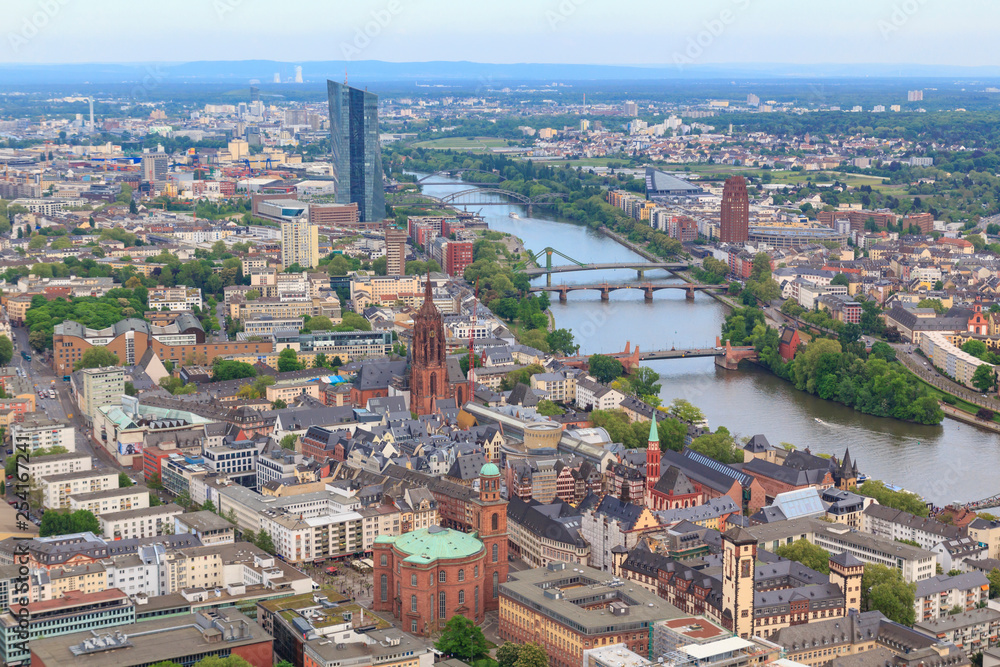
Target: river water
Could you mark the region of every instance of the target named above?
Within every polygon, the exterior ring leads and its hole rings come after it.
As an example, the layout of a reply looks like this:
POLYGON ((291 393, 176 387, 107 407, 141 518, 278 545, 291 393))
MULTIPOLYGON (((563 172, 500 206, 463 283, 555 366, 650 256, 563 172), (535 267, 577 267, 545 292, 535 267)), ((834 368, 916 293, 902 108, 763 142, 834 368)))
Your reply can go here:
MULTIPOLYGON (((863 474, 905 487, 938 504, 982 499, 1000 492, 1000 481, 990 469, 1000 453, 1000 436, 946 419, 940 426, 925 426, 865 415, 845 407, 795 390, 792 385, 764 371, 744 364, 738 372, 716 368, 711 358, 646 362, 661 375, 663 404, 682 397, 701 408, 713 429, 722 425, 743 437, 763 433, 772 444, 787 442, 814 452, 842 456, 848 447, 863 474)), ((653 303, 645 303, 641 290, 612 291, 609 302, 601 302, 599 291, 569 292, 567 304, 560 304, 556 295, 552 295, 552 309, 557 327, 572 329, 583 354, 620 352, 628 342, 645 350, 714 346, 727 309, 709 296, 698 293, 694 301, 686 301, 683 290, 656 291, 653 303)), ((516 234, 533 253, 550 246, 579 261, 611 263, 641 260, 641 256, 587 227, 547 218, 543 208, 535 208, 529 219, 524 206, 496 205, 480 209, 491 229, 516 234)), ((637 282, 635 270, 613 270, 553 274, 552 285, 637 282)), ((439 197, 471 187, 456 179, 433 177, 435 184, 423 186, 424 193, 439 197)), ((656 282, 680 282, 665 272, 647 272, 645 280, 656 282)), ((553 256, 553 264, 566 264, 566 260, 553 256)), ((539 277, 534 284, 544 284, 545 277, 539 277)))

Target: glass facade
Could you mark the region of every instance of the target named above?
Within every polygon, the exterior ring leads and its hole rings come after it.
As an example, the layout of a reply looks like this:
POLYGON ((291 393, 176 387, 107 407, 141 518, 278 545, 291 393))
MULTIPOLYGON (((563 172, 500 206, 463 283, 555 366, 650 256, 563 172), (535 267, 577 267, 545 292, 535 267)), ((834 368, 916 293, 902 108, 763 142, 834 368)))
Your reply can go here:
POLYGON ((328 95, 331 135, 331 159, 336 187, 336 202, 343 204, 357 203, 360 220, 364 222, 382 220, 385 216, 385 204, 378 124, 378 98, 375 94, 328 80, 328 95))

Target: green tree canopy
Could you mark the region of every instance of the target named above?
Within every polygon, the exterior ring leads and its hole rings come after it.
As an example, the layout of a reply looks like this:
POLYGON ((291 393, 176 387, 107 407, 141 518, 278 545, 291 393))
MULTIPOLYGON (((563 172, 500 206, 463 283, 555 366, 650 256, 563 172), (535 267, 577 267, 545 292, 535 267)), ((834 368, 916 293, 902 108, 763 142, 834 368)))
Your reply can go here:
POLYGON ((489 646, 481 629, 464 616, 456 614, 448 620, 439 640, 435 644, 435 648, 444 653, 470 663, 488 656, 489 646))
POLYGON ((117 355, 106 347, 102 346, 95 346, 86 350, 78 361, 74 365, 74 371, 92 368, 101 368, 119 365, 119 359, 117 355))
POLYGON ((250 363, 227 360, 217 356, 213 363, 213 382, 219 382, 243 378, 251 378, 257 375, 256 369, 250 363))
POLYGON ((87 510, 78 510, 71 513, 65 510, 48 510, 43 513, 40 528, 40 536, 45 537, 57 535, 63 535, 82 532, 92 532, 99 535, 101 531, 99 522, 93 513, 87 510))
POLYGON ((131 478, 124 472, 120 472, 118 478, 119 488, 127 488, 133 486, 134 484, 131 478))
POLYGON ((867 480, 857 489, 857 493, 873 498, 883 505, 899 510, 905 511, 918 516, 925 517, 929 516, 929 511, 925 503, 915 494, 904 491, 894 491, 887 488, 884 483, 878 480, 867 480))
POLYGON ((791 543, 779 546, 774 553, 780 557, 799 562, 809 568, 824 574, 828 574, 830 553, 818 546, 812 544, 803 538, 791 543))
POLYGON ((278 362, 278 368, 279 372, 287 372, 300 370, 304 369, 305 364, 299 360, 296 351, 290 348, 286 348, 279 353, 278 362))
POLYGON ((878 610, 892 621, 911 627, 915 619, 914 602, 916 583, 904 583, 900 570, 877 564, 868 563, 865 567, 862 579, 862 606, 865 611, 878 610))
POLYGON ((743 450, 725 427, 719 427, 715 433, 706 434, 694 439, 689 448, 724 464, 740 463, 744 462, 743 450))
POLYGON ((600 382, 607 384, 624 374, 624 368, 620 361, 614 358, 605 355, 595 354, 590 357, 588 367, 589 373, 600 382))

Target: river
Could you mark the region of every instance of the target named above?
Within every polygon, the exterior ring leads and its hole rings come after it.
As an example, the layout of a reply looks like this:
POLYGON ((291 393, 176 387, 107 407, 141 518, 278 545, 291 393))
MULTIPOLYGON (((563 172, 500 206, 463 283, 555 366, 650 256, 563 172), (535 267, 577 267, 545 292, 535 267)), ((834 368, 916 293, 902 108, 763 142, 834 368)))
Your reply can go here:
MULTIPOLYGON (((1000 436, 946 419, 940 426, 925 426, 870 416, 798 391, 788 383, 758 368, 743 366, 736 372, 717 368, 711 358, 647 362, 662 377, 661 397, 665 406, 677 397, 689 400, 704 412, 713 429, 721 425, 744 437, 763 433, 774 446, 786 442, 811 451, 842 456, 848 447, 863 474, 905 487, 938 504, 982 499, 1000 492, 1000 483, 990 470, 1000 451, 1000 436)), ((565 305, 553 295, 552 310, 557 326, 571 329, 584 354, 622 351, 628 342, 643 349, 713 347, 727 309, 708 295, 698 293, 694 301, 686 301, 683 290, 656 291, 653 303, 645 304, 641 290, 617 290, 603 304, 597 291, 571 292, 565 305)), ((517 235, 533 253, 550 246, 581 262, 623 262, 641 259, 639 255, 589 228, 545 217, 544 208, 534 208, 534 217, 527 218, 525 207, 513 205, 483 206, 481 212, 492 229, 517 235), (520 219, 509 217, 513 211, 520 219)), ((553 274, 552 284, 636 282, 636 272, 629 270, 553 274)), ((435 176, 432 181, 449 183, 424 185, 424 193, 438 197, 470 187, 459 180, 435 176)), ((645 279, 657 282, 678 282, 664 272, 648 272, 645 279)), ((553 264, 567 263, 554 255, 553 264)), ((535 281, 544 285, 544 276, 535 281)))

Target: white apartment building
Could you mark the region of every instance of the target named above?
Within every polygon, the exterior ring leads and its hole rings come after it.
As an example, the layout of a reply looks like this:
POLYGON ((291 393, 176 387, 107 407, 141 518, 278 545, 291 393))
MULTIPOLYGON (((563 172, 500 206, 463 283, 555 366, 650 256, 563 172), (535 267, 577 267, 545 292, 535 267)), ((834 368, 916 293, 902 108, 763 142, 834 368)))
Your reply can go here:
POLYGON ((118 488, 118 471, 87 470, 46 476, 39 478, 42 495, 42 505, 47 509, 65 509, 70 507, 70 496, 104 491, 118 488))
POLYGON ((261 529, 267 531, 271 536, 278 553, 286 562, 293 563, 341 557, 362 552, 364 545, 364 517, 355 510, 300 519, 298 515, 284 513, 272 516, 266 514, 260 519, 261 529))
POLYGON ((163 310, 177 311, 199 309, 203 307, 201 289, 182 286, 162 288, 155 289, 149 292, 148 299, 150 310, 156 311, 163 310))
MULTIPOLYGON (((137 554, 110 557, 110 562, 105 561, 108 588, 118 588, 131 597, 135 597, 140 594, 152 597, 160 594, 158 574, 159 569, 157 560, 153 559, 145 560, 137 554)), ((151 552, 154 550, 150 547, 145 547, 151 552)))
POLYGON ((85 510, 90 511, 98 517, 104 514, 120 512, 129 510, 149 508, 149 488, 142 486, 134 486, 126 488, 114 488, 102 491, 75 494, 68 497, 70 511, 85 510))
POLYGON ((34 451, 40 448, 64 447, 68 452, 74 452, 76 447, 74 427, 68 423, 48 418, 44 413, 38 412, 25 414, 23 422, 11 423, 10 430, 13 446, 20 449, 22 445, 29 451, 34 451))
POLYGON ((862 512, 861 532, 892 540, 906 540, 916 542, 921 548, 930 550, 942 542, 960 538, 963 532, 960 528, 928 518, 919 517, 909 513, 882 505, 873 503, 862 512))
POLYGON ((401 514, 397 507, 386 505, 360 509, 357 512, 363 517, 363 551, 370 552, 375 538, 380 535, 397 536, 401 535, 401 514))
POLYGON ((531 389, 545 392, 549 400, 559 402, 567 402, 575 400, 577 383, 575 374, 560 372, 552 373, 539 373, 531 376, 531 389))
POLYGON ((989 598, 989 580, 981 570, 952 576, 944 574, 917 582, 914 598, 915 621, 927 621, 947 616, 953 608, 958 607, 964 612, 974 609, 989 598))
POLYGON ((173 532, 173 519, 183 513, 183 508, 176 504, 171 503, 166 505, 101 514, 98 518, 104 537, 112 540, 142 538, 163 535, 165 527, 168 533, 173 532))
POLYGON ((124 394, 125 382, 125 369, 121 367, 107 367, 80 370, 80 384, 77 388, 78 392, 78 407, 88 417, 93 419, 100 407, 106 405, 120 405, 124 394))
POLYGON ((29 483, 39 484, 42 477, 64 474, 92 469, 92 457, 87 454, 72 452, 64 454, 55 454, 36 457, 30 457, 30 460, 24 460, 22 467, 26 472, 29 478, 29 483))
POLYGON ((588 410, 612 410, 618 408, 626 396, 621 392, 598 382, 592 376, 585 376, 577 379, 576 386, 575 403, 578 408, 588 410))

